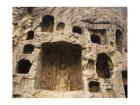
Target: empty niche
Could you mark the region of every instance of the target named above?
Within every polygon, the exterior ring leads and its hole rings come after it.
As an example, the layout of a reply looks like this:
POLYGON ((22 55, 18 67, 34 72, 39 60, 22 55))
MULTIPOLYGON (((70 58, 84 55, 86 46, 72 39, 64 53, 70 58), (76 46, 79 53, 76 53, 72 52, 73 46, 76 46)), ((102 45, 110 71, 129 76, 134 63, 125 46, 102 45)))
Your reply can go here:
POLYGON ((100 83, 96 81, 91 81, 91 83, 90 81, 88 85, 89 89, 89 92, 99 92, 100 90, 100 83))
POLYGON ((31 64, 29 60, 25 59, 22 59, 18 61, 17 64, 17 73, 23 74, 27 74, 29 71, 32 64, 31 64))
POLYGON ((122 52, 122 42, 123 38, 122 33, 120 30, 116 30, 116 47, 119 52, 122 52))
POLYGON ((99 55, 98 53, 96 65, 96 70, 98 77, 103 78, 105 79, 110 78, 111 73, 113 68, 113 65, 111 59, 104 53, 100 53, 99 55))
POLYGON ((54 90, 61 91, 72 91, 81 90, 82 88, 82 84, 81 73, 82 75, 81 68, 81 57, 82 49, 80 45, 76 44, 74 44, 62 41, 58 41, 60 42, 51 42, 43 43, 41 46, 40 58, 39 65, 38 73, 36 75, 36 81, 35 88, 40 89, 42 89, 54 91, 54 90))
POLYGON ((34 31, 29 31, 27 34, 27 40, 32 40, 34 37, 34 31))
POLYGON ((54 17, 50 15, 45 15, 42 19, 41 28, 42 32, 51 32, 52 33, 53 32, 54 22, 54 17))
POLYGON ((101 40, 99 36, 98 35, 94 35, 94 34, 90 36, 91 38, 92 43, 94 43, 101 44, 101 40))
POLYGON ((31 54, 34 50, 34 46, 32 44, 28 44, 24 46, 23 51, 24 54, 31 54))
POLYGON ((122 78, 124 89, 125 95, 127 99, 127 70, 121 72, 122 74, 122 78))
POLYGON ((77 26, 73 26, 72 32, 75 33, 82 34, 82 30, 81 27, 77 26))
POLYGON ((95 43, 103 45, 107 44, 106 43, 106 29, 88 29, 90 33, 90 37, 92 42, 95 43))
POLYGON ((61 22, 57 24, 56 29, 57 30, 63 30, 65 28, 65 24, 62 22, 61 22))

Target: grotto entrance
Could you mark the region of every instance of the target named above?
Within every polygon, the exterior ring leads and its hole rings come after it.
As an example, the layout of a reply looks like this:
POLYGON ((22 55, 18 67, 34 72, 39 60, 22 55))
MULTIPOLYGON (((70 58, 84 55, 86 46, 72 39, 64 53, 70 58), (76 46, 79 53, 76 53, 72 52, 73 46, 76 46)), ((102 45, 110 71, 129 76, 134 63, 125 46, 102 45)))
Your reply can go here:
POLYGON ((42 18, 41 27, 42 32, 51 32, 52 33, 53 32, 54 22, 54 17, 50 15, 46 15, 42 18))
POLYGON ((82 89, 81 72, 81 55, 82 51, 81 50, 81 46, 77 44, 72 44, 67 42, 63 42, 62 41, 58 42, 49 42, 42 44, 41 49, 40 69, 37 77, 38 81, 36 86, 40 89, 51 90, 51 91, 55 90, 60 91, 73 91, 82 89))
POLYGON ((96 70, 98 77, 105 79, 111 78, 110 77, 112 73, 111 73, 113 69, 113 65, 111 60, 110 57, 108 57, 105 53, 102 53, 98 54, 96 65, 96 70))
POLYGON ((18 61, 17 66, 17 73, 24 74, 28 74, 29 71, 32 64, 31 64, 29 60, 25 59, 22 59, 18 61))
POLYGON ((102 44, 101 43, 101 41, 99 36, 98 35, 94 35, 94 34, 89 37, 91 37, 91 41, 94 43, 102 44))

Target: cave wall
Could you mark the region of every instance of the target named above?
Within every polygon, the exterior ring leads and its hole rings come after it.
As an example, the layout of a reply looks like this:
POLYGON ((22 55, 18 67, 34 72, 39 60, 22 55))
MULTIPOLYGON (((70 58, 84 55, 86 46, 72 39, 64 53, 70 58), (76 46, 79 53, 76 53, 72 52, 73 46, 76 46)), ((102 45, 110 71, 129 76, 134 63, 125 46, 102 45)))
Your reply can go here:
MULTIPOLYGON (((13 10, 13 75, 13 97, 70 97, 74 97, 78 98, 82 97, 89 98, 124 98, 126 97, 124 89, 124 80, 122 76, 122 71, 127 69, 127 8, 124 7, 108 8, 60 8, 52 7, 48 8, 38 7, 14 7, 13 10), (100 77, 97 73, 97 67, 98 55, 104 53, 110 61, 105 61, 107 67, 102 67, 101 69, 107 68, 110 74, 108 78, 104 78, 100 77), (18 62, 23 59, 27 60, 32 64, 28 73, 18 73, 18 62), (44 16, 51 16, 51 22, 46 24, 48 29, 42 29, 42 20, 44 16), (91 35, 97 34, 101 39, 101 43, 94 43, 91 39, 91 35), (116 41, 116 30, 120 30, 122 35, 121 40, 116 41), (73 31, 73 29, 76 25, 80 30, 73 31), (27 48, 27 51, 24 52, 26 45, 33 45, 27 48), (74 47, 73 45, 80 46, 80 50, 74 47), (54 47, 52 43, 57 43, 54 47), (44 43, 47 47, 43 48, 44 43), (62 22, 64 24, 57 25, 62 22), (61 45, 57 44, 61 42, 61 45), (119 46, 121 46, 121 52, 119 46), (62 70, 58 70, 61 68, 62 70)), ((103 66, 101 62, 98 64, 103 66)))

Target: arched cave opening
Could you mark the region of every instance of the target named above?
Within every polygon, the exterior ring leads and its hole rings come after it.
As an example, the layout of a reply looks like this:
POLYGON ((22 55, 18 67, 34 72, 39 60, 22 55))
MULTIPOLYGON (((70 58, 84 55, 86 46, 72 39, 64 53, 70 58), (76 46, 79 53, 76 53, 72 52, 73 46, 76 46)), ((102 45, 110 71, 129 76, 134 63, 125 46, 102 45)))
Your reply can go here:
POLYGON ((111 60, 105 53, 102 53, 98 54, 96 65, 96 70, 98 77, 105 79, 110 78, 112 69, 113 69, 113 65, 111 60))
POLYGON ((72 32, 75 33, 82 34, 82 30, 81 27, 77 26, 73 26, 72 32))
POLYGON ((60 41, 58 42, 51 42, 43 43, 41 47, 40 59, 39 70, 37 74, 36 75, 37 79, 36 80, 35 88, 43 89, 48 90, 55 91, 53 90, 60 91, 73 91, 80 90, 82 89, 82 85, 81 74, 82 74, 81 69, 81 57, 82 49, 80 45, 76 44, 69 43, 67 42, 60 41))
POLYGON ((92 43, 102 44, 101 43, 101 41, 99 36, 94 34, 90 36, 91 38, 92 43))
POLYGON ((31 54, 34 50, 34 45, 30 44, 28 44, 24 46, 23 51, 24 54, 31 54))
POLYGON ((57 30, 63 30, 65 28, 65 24, 62 22, 61 22, 57 24, 56 29, 57 30))
POLYGON ((88 85, 89 87, 89 92, 99 92, 100 90, 100 83, 96 81, 90 81, 88 85))
POLYGON ((122 52, 122 42, 123 38, 122 33, 120 30, 116 30, 116 47, 119 52, 122 52))
POLYGON ((42 32, 51 32, 52 33, 53 32, 54 24, 54 17, 50 15, 45 15, 42 19, 41 28, 42 32))
POLYGON ((32 40, 34 37, 34 31, 29 31, 27 34, 27 40, 32 40))
POLYGON ((23 59, 22 59, 18 61, 17 66, 17 73, 24 74, 28 74, 29 71, 32 64, 31 64, 29 60, 23 59))

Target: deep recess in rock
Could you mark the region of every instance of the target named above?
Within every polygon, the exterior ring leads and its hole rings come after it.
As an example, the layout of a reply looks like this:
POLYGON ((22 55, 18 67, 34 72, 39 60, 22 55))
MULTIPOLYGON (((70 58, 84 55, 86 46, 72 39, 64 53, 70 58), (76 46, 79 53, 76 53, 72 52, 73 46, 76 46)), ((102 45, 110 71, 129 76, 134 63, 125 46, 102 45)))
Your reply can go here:
POLYGON ((98 35, 94 35, 94 34, 89 37, 91 37, 91 41, 94 43, 101 44, 101 41, 99 36, 98 35))
POLYGON ((32 64, 31 64, 29 60, 23 59, 22 59, 18 61, 17 66, 17 73, 23 74, 27 74, 29 71, 32 64))
POLYGON ((91 34, 91 41, 94 43, 96 43, 104 45, 106 44, 106 30, 104 29, 89 29, 89 31, 91 34))
POLYGON ((32 40, 34 37, 34 31, 29 31, 27 34, 27 40, 32 40))
POLYGON ((41 59, 39 73, 41 75, 36 75, 37 77, 36 83, 37 81, 37 83, 35 87, 41 89, 53 90, 66 91, 73 91, 82 89, 81 71, 81 46, 76 44, 72 44, 67 42, 63 42, 59 41, 61 42, 56 42, 50 43, 52 42, 44 43, 42 44, 40 56, 41 59))
POLYGON ((96 69, 97 75, 101 78, 105 78, 103 79, 110 78, 112 69, 113 69, 113 65, 111 59, 104 53, 100 53, 101 54, 98 54, 97 58, 96 69))
POLYGON ((100 83, 95 81, 91 81, 91 83, 90 81, 88 85, 89 87, 89 92, 99 92, 100 90, 100 86, 99 88, 100 84, 100 83))
POLYGON ((125 70, 121 72, 122 74, 122 79, 124 87, 124 90, 126 98, 127 98, 127 70, 125 70))
POLYGON ((127 85, 124 85, 124 88, 126 99, 128 95, 127 94, 127 85))
POLYGON ((82 29, 78 26, 73 26, 72 32, 75 33, 82 34, 82 29))
POLYGON ((26 54, 31 54, 34 50, 34 46, 32 44, 28 44, 24 46, 23 53, 26 54))
POLYGON ((54 24, 54 17, 50 15, 45 15, 42 19, 41 28, 42 32, 51 32, 52 33, 53 32, 54 24))
POLYGON ((27 40, 32 40, 34 37, 34 31, 29 31, 27 34, 27 40))

